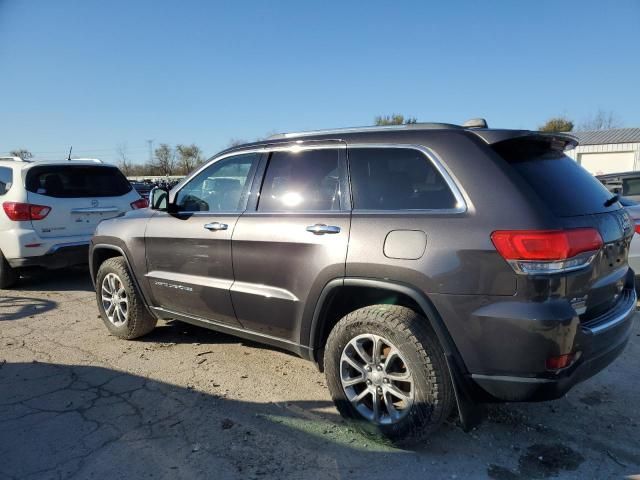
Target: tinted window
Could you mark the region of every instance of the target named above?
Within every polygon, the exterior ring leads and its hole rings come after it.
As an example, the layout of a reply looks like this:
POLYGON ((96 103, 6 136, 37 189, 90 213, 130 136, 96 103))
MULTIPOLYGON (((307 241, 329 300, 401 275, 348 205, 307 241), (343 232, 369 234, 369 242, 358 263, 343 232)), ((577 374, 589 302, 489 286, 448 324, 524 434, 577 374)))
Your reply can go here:
POLYGON ((309 211, 340 210, 340 195, 338 165, 338 151, 334 149, 319 149, 296 152, 275 152, 271 154, 261 191, 258 208, 259 211, 309 211))
POLYGON ((259 154, 244 154, 217 161, 203 170, 182 187, 176 196, 176 203, 180 211, 238 212, 244 210, 250 174, 259 160, 259 154))
POLYGON ((125 177, 116 167, 83 165, 67 166, 54 165, 52 166, 36 166, 28 170, 26 181, 26 187, 28 191, 46 196, 68 198, 93 197, 104 197, 121 196, 131 191, 132 187, 125 177))
POLYGON ((597 179, 561 151, 554 149, 548 141, 529 141, 517 140, 504 142, 494 147, 514 168, 556 215, 561 216, 572 216, 613 211, 620 208, 618 204, 614 202, 611 206, 605 208, 605 202, 613 196, 597 179))
POLYGON ((640 176, 635 178, 627 178, 622 180, 622 195, 640 195, 640 176))
POLYGON ((12 169, 5 167, 0 167, 0 195, 4 195, 8 191, 12 184, 12 169))
POLYGON ((348 152, 353 195, 354 209, 379 210, 450 209, 456 206, 455 198, 445 181, 429 159, 421 152, 413 149, 397 148, 352 148, 348 152))

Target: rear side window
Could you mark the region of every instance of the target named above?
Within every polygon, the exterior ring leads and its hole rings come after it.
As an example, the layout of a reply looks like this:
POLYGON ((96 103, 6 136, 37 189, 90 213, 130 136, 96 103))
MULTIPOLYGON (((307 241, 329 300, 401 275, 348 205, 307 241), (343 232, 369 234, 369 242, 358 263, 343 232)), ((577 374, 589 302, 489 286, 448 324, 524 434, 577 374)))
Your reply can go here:
POLYGON ((26 180, 26 189, 30 192, 52 197, 67 198, 96 197, 111 197, 124 195, 132 189, 131 185, 122 173, 115 167, 83 165, 75 165, 63 166, 59 165, 47 166, 42 165, 29 169, 26 180))
POLYGON ((445 180, 430 160, 419 150, 404 148, 351 148, 348 153, 354 209, 365 210, 420 210, 451 209, 456 207, 456 200, 445 180))
POLYGON ((5 195, 11 187, 13 180, 13 172, 11 168, 4 167, 0 167, 0 195, 5 195))
POLYGON ((640 176, 635 178, 629 178, 623 179, 622 184, 622 195, 640 195, 640 176))
POLYGON ((524 181, 528 183, 555 215, 563 217, 610 212, 619 209, 617 202, 607 208, 604 203, 613 196, 602 183, 560 150, 553 148, 549 141, 541 140, 523 140, 519 139, 500 143, 493 147, 514 169, 524 181))
POLYGON ((273 152, 270 157, 259 199, 258 211, 317 211, 340 210, 340 202, 338 149, 318 149, 295 152, 273 152))

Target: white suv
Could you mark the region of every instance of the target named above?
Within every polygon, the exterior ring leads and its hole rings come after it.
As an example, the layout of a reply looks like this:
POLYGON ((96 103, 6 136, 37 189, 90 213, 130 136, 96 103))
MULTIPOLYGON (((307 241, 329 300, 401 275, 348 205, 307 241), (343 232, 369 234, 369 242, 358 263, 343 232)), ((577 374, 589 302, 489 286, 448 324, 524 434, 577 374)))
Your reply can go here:
POLYGON ((147 200, 141 198, 117 167, 105 164, 97 160, 72 160, 64 162, 25 162, 16 157, 0 157, 0 250, 0 288, 10 287, 17 280, 20 269, 31 267, 57 268, 86 263, 90 238, 99 222, 130 210, 147 207, 147 200))

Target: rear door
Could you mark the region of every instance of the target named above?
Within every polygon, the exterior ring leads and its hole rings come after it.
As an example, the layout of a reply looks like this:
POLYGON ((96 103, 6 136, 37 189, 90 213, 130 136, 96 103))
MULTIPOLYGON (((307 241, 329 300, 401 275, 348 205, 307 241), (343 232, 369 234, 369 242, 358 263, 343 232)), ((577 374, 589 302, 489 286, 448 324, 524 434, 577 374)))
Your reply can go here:
POLYGON ((111 218, 132 209, 131 203, 139 197, 122 173, 115 166, 99 165, 55 165, 36 165, 29 168, 26 173, 25 181, 28 203, 47 206, 52 209, 45 218, 32 223, 34 229, 41 238, 79 236, 88 236, 92 235, 98 223, 105 219, 111 218))
POLYGON ((238 218, 246 206, 249 187, 260 158, 260 153, 253 152, 222 157, 206 167, 182 185, 175 195, 176 212, 157 212, 148 223, 145 236, 148 278, 154 305, 168 311, 212 321, 237 325, 236 317, 231 303, 230 290, 234 278, 232 265, 231 240, 238 218))
POLYGON ((301 321, 305 307, 312 310, 315 303, 307 301, 318 297, 322 289, 331 279, 344 277, 350 225, 350 214, 344 144, 338 142, 310 143, 305 146, 298 145, 271 151, 265 159, 266 169, 258 196, 252 197, 252 205, 239 219, 233 235, 233 264, 235 279, 231 292, 234 308, 239 320, 245 328, 296 343, 300 341, 301 321))
POLYGON ((562 228, 578 228, 589 227, 596 228, 603 239, 604 247, 594 258, 590 267, 566 274, 565 285, 565 295, 576 305, 585 305, 576 309, 585 321, 609 310, 618 299, 625 285, 628 271, 628 258, 630 243, 634 232, 632 220, 620 203, 612 200, 613 194, 589 173, 561 151, 554 149, 549 141, 535 140, 512 140, 494 146, 497 152, 513 167, 519 179, 530 186, 540 200, 554 214, 562 228))

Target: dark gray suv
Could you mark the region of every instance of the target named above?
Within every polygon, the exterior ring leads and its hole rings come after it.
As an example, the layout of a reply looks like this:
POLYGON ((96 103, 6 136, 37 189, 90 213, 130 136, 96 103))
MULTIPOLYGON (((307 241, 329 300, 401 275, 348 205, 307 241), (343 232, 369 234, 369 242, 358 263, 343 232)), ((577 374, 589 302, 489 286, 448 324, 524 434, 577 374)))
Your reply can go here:
POLYGON ((130 340, 152 331, 158 319, 183 321, 277 346, 311 360, 325 371, 330 391, 340 414, 397 441, 413 441, 432 431, 456 408, 464 427, 477 422, 478 403, 555 399, 614 360, 629 340, 635 306, 634 276, 626 261, 634 227, 624 209, 599 182, 562 152, 576 143, 571 136, 526 131, 463 127, 449 124, 418 124, 405 126, 350 129, 286 134, 223 151, 168 192, 155 189, 149 208, 100 223, 91 244, 90 261, 101 316, 110 333, 130 340))

